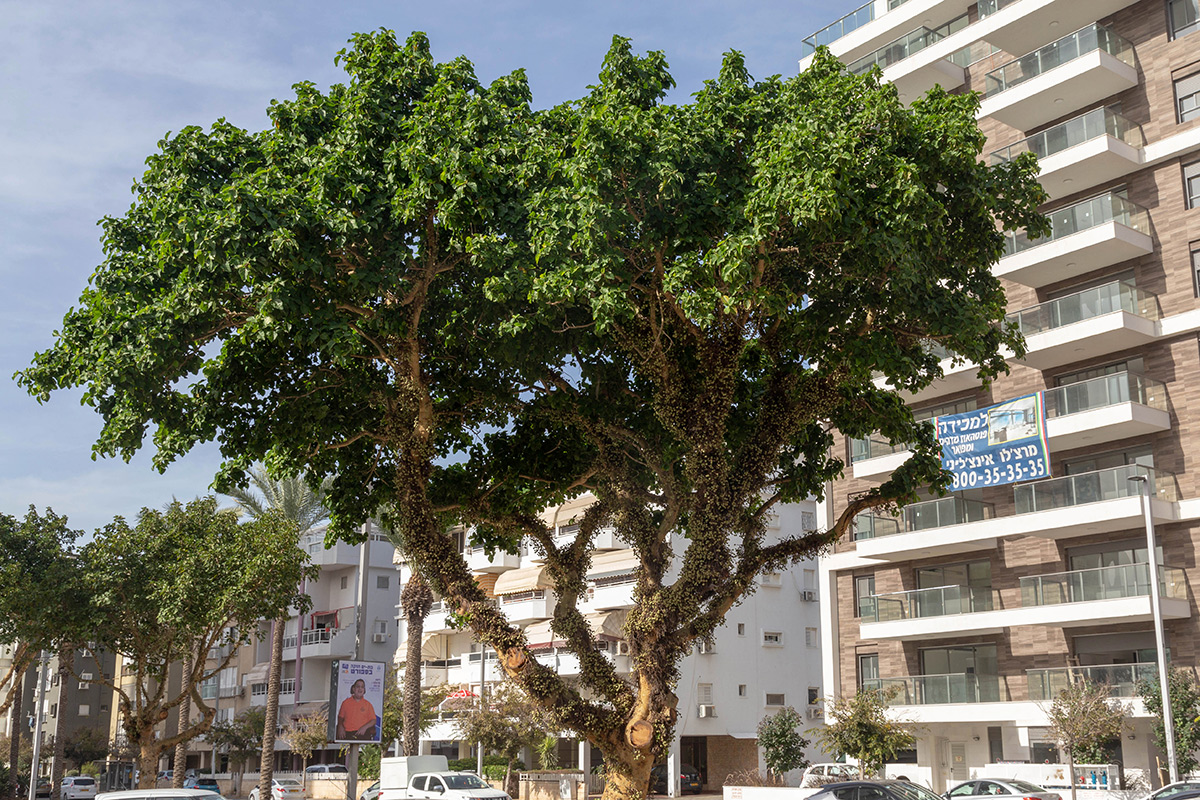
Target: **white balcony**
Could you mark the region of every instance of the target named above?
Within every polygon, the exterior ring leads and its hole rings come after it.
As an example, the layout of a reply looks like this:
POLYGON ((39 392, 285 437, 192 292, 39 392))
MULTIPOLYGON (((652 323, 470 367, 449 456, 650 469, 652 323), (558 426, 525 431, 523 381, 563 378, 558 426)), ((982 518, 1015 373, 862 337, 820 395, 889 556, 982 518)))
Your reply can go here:
POLYGON ((348 626, 337 629, 328 628, 324 629, 303 631, 300 635, 300 655, 301 659, 320 658, 352 658, 356 651, 356 639, 353 621, 348 626))
POLYGON ((474 573, 496 573, 518 568, 521 560, 519 554, 510 554, 501 550, 496 550, 493 556, 489 556, 485 548, 481 547, 468 547, 462 552, 468 569, 474 573))
MULTIPOLYGON (((854 461, 852 465, 853 478, 880 481, 886 480, 894 470, 911 457, 911 451, 905 448, 901 448, 890 452, 885 452, 876 456, 854 461)), ((879 449, 884 450, 891 449, 887 443, 878 443, 879 449)))
MULTIPOLYGON (((1136 563, 1040 575, 1020 577, 1022 608, 1008 611, 1015 624, 1072 627, 1122 623, 1144 623, 1153 621, 1150 598, 1149 564, 1136 563)), ((1184 570, 1170 567, 1159 567, 1161 609, 1165 619, 1181 619, 1191 617, 1184 570)))
MULTIPOLYGON (((459 665, 447 667, 447 684, 465 684, 478 683, 480 679, 480 654, 476 652, 462 654, 459 665)), ((496 652, 488 649, 484 670, 488 683, 504 680, 506 676, 496 657, 496 652)))
MULTIPOLYGON (((877 0, 853 11, 803 40, 802 49, 806 59, 816 45, 825 45, 844 63, 850 63, 875 51, 909 31, 921 26, 931 27, 943 24, 965 13, 976 0, 907 0, 889 11, 887 0, 877 0)), ((806 67, 806 60, 801 60, 801 68, 806 67)))
POLYGON ((634 604, 633 594, 635 586, 635 582, 631 574, 628 580, 618 583, 608 583, 589 587, 588 607, 597 611, 631 608, 634 604))
POLYGON ((1028 53, 1057 38, 1064 32, 1078 29, 1093 21, 1104 18, 1132 4, 1137 0, 1089 0, 1085 3, 1074 0, 984 0, 979 7, 988 25, 986 40, 1007 53, 1028 53))
POLYGON ((986 96, 977 115, 981 118, 990 117, 1019 130, 1026 131, 1102 100, 1137 85, 1137 71, 1134 65, 1133 48, 1128 42, 1104 26, 1092 24, 986 74, 986 96))
POLYGON ((424 620, 423 629, 424 633, 436 633, 449 631, 453 629, 449 622, 451 611, 443 601, 435 601, 431 606, 431 610, 424 620))
POLYGON ((1153 248, 1147 211, 1120 195, 1109 193, 1049 212, 1050 236, 1031 240, 1022 233, 1006 233, 1007 254, 993 268, 994 275, 1028 286, 1038 288, 1080 276, 1098 269, 1151 253, 1153 248))
POLYGON ((553 617, 556 604, 556 598, 552 590, 538 589, 511 595, 505 595, 500 598, 500 609, 512 624, 526 624, 553 617))
MULTIPOLYGON (((580 672, 580 662, 578 656, 566 650, 554 649, 537 651, 535 657, 538 662, 555 671, 558 675, 567 677, 578 676, 580 672)), ((631 658, 625 654, 618 654, 613 650, 606 650, 601 653, 613 664, 618 674, 628 675, 631 669, 631 658)))

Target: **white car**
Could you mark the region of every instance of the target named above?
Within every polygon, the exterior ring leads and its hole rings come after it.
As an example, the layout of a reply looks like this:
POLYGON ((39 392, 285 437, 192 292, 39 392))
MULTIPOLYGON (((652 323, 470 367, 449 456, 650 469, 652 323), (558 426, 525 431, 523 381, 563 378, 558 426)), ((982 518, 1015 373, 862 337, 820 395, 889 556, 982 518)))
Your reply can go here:
POLYGON ((859 772, 857 767, 843 763, 818 763, 808 767, 803 774, 800 785, 801 788, 816 788, 829 783, 844 781, 859 780, 859 772))
POLYGON ((60 789, 61 800, 93 800, 97 794, 97 784, 95 778, 88 776, 70 776, 61 778, 60 789))
POLYGON ((95 796, 95 800, 225 800, 221 795, 207 790, 163 788, 152 788, 150 789, 137 789, 100 793, 95 796))
MULTIPOLYGON (((302 800, 304 795, 302 783, 293 779, 272 779, 272 800, 302 800)), ((259 800, 259 789, 257 785, 250 791, 249 800, 259 800)))

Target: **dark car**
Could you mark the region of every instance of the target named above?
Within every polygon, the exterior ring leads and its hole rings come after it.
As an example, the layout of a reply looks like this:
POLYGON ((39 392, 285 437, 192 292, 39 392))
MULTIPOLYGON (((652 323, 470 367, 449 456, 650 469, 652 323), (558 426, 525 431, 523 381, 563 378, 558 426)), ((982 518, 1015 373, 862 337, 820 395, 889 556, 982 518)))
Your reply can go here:
MULTIPOLYGON (((699 794, 702 790, 702 782, 699 772, 693 767, 689 765, 683 765, 680 771, 680 781, 681 791, 684 795, 689 792, 699 794)), ((666 794, 668 790, 668 778, 667 765, 661 764, 654 767, 651 772, 650 791, 656 794, 666 794)))
POLYGON ((851 781, 827 784, 819 791, 809 796, 808 800, 943 800, 938 795, 923 787, 902 780, 884 780, 880 781, 851 781))
POLYGON ((217 780, 213 777, 205 775, 197 775, 185 779, 183 786, 186 789, 198 789, 220 793, 220 788, 217 780))

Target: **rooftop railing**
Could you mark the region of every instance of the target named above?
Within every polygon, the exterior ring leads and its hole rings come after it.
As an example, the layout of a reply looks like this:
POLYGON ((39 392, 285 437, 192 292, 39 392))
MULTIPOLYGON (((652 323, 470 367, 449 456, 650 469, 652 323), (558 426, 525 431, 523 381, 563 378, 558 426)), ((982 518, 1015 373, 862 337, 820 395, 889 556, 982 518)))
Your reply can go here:
POLYGON ((802 57, 812 54, 818 46, 826 46, 875 19, 874 11, 875 0, 870 1, 802 40, 802 57))
POLYGON ((1145 477, 1149 482, 1152 496, 1168 502, 1177 501, 1179 496, 1175 475, 1136 464, 1130 464, 1117 467, 1032 482, 1014 487, 1014 497, 1017 514, 1033 513, 1141 495, 1141 484, 1134 478, 1145 477))
POLYGON ((941 675, 925 675, 895 678, 886 678, 863 682, 863 688, 872 688, 891 693, 890 702, 894 705, 923 705, 957 703, 997 702, 1008 699, 999 676, 973 673, 960 673, 941 675))
POLYGON ((1059 387, 1045 393, 1046 414, 1048 419, 1062 417, 1091 410, 1132 402, 1166 411, 1166 397, 1165 384, 1136 373, 1121 372, 1059 387))
MULTIPOLYGON (((1149 565, 1145 563, 1119 565, 1024 577, 1020 578, 1023 608, 1145 596, 1150 594, 1149 565)), ((1164 597, 1186 600, 1186 584, 1183 570, 1169 567, 1159 567, 1160 588, 1164 597)))
POLYGON ((1093 23, 1039 49, 1013 60, 985 75, 985 96, 989 98, 1048 72, 1053 69, 1089 53, 1097 51, 1107 52, 1127 64, 1134 65, 1134 49, 1130 43, 1107 27, 1097 23, 1093 23))
POLYGON ((860 617, 866 622, 878 622, 946 616, 993 610, 993 590, 989 587, 973 587, 953 585, 885 594, 860 598, 860 617))
POLYGON ((1119 664, 1026 670, 1029 698, 1033 702, 1052 701, 1065 689, 1073 684, 1084 682, 1107 686, 1111 697, 1136 697, 1138 682, 1157 680, 1157 663, 1119 664))
POLYGON ((1010 255, 1055 241, 1109 222, 1116 222, 1144 233, 1150 233, 1149 217, 1146 209, 1117 194, 1108 193, 1047 213, 1051 228, 1049 235, 1034 240, 1028 239, 1024 231, 1005 233, 1006 242, 1005 255, 1010 255))
POLYGON ((1123 311, 1148 319, 1157 320, 1161 317, 1157 295, 1144 291, 1129 283, 1117 281, 1088 289, 1009 314, 1006 321, 1017 325, 1021 333, 1027 336, 1116 312, 1123 311))
POLYGON ((1107 136, 1120 140, 1134 148, 1144 147, 1144 139, 1140 126, 1107 108, 1098 108, 991 153, 988 158, 992 165, 1011 161, 1024 152, 1033 152, 1040 160, 1088 141, 1107 136))

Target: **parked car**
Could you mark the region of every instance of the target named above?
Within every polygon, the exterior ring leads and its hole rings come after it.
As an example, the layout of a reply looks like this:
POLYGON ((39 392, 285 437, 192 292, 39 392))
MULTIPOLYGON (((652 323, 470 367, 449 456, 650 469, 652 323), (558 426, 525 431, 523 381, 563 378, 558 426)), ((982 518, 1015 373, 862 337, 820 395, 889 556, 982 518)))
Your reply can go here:
POLYGON ((96 797, 98 787, 94 778, 89 776, 68 776, 61 779, 60 790, 60 796, 62 800, 91 800, 96 797))
POLYGON ((380 781, 375 781, 372 785, 365 789, 360 796, 360 800, 378 800, 380 788, 380 781))
POLYGON ((50 781, 49 778, 39 777, 35 789, 35 797, 42 797, 49 798, 52 794, 50 781))
POLYGON ((160 786, 164 784, 169 785, 173 779, 173 769, 169 769, 158 772, 157 776, 157 782, 160 786))
POLYGON ((200 789, 220 793, 220 788, 216 779, 210 775, 200 775, 186 778, 183 785, 184 789, 200 789))
MULTIPOLYGON (((698 794, 702 791, 703 786, 699 772, 693 767, 689 765, 683 765, 680 770, 680 779, 681 791, 684 795, 690 792, 698 794)), ((668 776, 667 765, 662 764, 654 766, 651 772, 650 791, 657 794, 666 794, 668 790, 668 776)))
POLYGON ((1192 797, 1200 796, 1200 782, 1192 781, 1181 781, 1168 784, 1148 795, 1141 800, 1187 800, 1192 797))
POLYGON ((96 800, 224 800, 223 796, 204 790, 164 788, 156 788, 154 789, 138 789, 100 793, 96 796, 96 800))
POLYGON ((944 796, 950 800, 986 800, 993 797, 1017 797, 1041 800, 1062 800, 1060 795, 1029 782, 1017 779, 977 779, 962 783, 948 791, 944 796))
POLYGON ((843 763, 819 763, 808 766, 803 773, 800 784, 800 788, 813 788, 836 782, 852 781, 858 779, 858 767, 843 763))
MULTIPOLYGON (((272 796, 269 800, 303 800, 303 788, 300 782, 294 779, 278 778, 272 780, 272 796)), ((259 800, 259 789, 256 785, 250 792, 249 800, 259 800)))
POLYGON ((901 780, 884 780, 880 781, 850 781, 828 784, 815 793, 809 796, 808 800, 943 800, 940 796, 921 786, 901 780))
POLYGON ((316 764, 306 768, 305 773, 309 776, 337 773, 342 774, 347 774, 348 770, 346 766, 341 764, 316 764))

